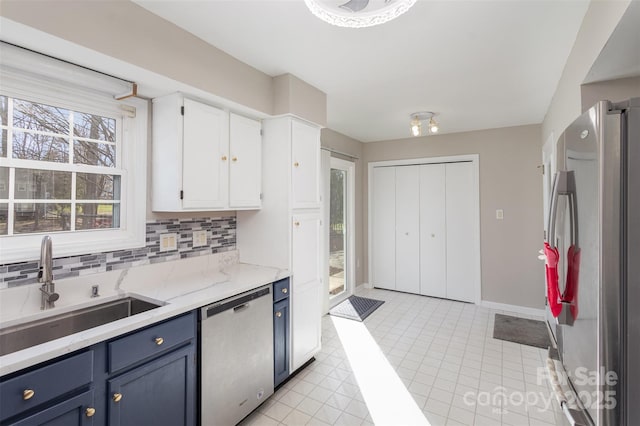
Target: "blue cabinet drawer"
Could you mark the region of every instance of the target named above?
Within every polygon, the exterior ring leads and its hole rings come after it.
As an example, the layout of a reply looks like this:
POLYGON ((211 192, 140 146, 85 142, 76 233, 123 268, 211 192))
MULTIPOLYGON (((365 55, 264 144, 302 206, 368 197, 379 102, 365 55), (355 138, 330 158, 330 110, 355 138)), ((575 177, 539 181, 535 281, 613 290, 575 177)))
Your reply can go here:
POLYGON ((109 374, 148 358, 171 350, 195 338, 196 330, 195 314, 192 313, 149 327, 108 343, 108 356, 109 374))
POLYGON ((290 291, 289 278, 286 278, 273 283, 273 287, 274 301, 275 302, 282 300, 289 297, 290 291))
POLYGON ((93 380, 93 351, 88 351, 47 365, 36 369, 0 383, 0 420, 3 420, 45 403, 51 400, 88 384, 93 380))

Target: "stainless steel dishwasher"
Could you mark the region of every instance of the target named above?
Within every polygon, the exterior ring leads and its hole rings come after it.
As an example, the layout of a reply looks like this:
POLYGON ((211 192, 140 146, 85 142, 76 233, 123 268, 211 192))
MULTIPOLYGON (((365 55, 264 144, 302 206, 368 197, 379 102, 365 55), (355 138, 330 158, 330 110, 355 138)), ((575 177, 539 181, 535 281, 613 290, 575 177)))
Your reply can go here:
POLYGON ((205 307, 201 309, 201 426, 228 426, 235 425, 273 394, 274 377, 272 301, 272 290, 270 284, 205 307))

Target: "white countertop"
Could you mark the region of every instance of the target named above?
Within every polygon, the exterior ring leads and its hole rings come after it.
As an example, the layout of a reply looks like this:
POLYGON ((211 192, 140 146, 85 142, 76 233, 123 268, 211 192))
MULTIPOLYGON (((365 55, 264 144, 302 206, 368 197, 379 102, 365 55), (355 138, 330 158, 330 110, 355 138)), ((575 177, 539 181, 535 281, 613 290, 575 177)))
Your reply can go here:
POLYGON ((40 311, 40 297, 39 284, 21 286, 0 291, 0 328, 19 324, 130 296, 162 303, 161 307, 35 346, 0 357, 0 376, 5 375, 146 326, 284 278, 290 275, 286 270, 249 264, 237 263, 237 251, 148 265, 55 281, 56 291, 60 296, 55 308, 45 311, 40 311), (90 298, 92 285, 99 285, 100 297, 90 298))

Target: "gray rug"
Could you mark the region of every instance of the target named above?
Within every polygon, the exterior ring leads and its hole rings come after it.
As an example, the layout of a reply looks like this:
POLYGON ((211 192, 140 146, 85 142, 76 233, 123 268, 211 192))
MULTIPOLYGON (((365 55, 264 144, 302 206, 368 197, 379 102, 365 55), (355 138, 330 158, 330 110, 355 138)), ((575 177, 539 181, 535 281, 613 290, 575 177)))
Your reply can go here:
POLYGON ((385 302, 383 301, 356 296, 350 296, 349 298, 337 305, 329 311, 330 315, 354 320, 358 321, 362 321, 366 318, 385 302))
POLYGON ((547 326, 544 321, 526 319, 500 314, 495 314, 493 338, 531 346, 546 349, 552 345, 548 334, 547 326))

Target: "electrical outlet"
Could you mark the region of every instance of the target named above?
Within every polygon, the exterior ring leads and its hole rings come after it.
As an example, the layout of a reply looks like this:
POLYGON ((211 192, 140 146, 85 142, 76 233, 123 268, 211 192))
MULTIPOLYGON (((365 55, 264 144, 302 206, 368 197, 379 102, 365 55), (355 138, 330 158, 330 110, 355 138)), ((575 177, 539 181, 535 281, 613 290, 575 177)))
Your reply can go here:
POLYGON ((504 213, 502 209, 498 209, 497 211, 496 209, 496 219, 501 220, 504 218, 504 213))
POLYGON ((160 252, 164 252, 168 251, 177 250, 177 245, 178 235, 175 233, 169 233, 165 234, 160 234, 160 252))
POLYGON ((207 232, 208 231, 204 230, 193 231, 193 247, 199 247, 207 245, 207 232))

